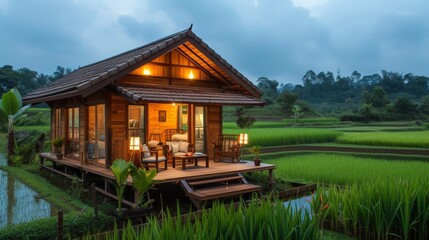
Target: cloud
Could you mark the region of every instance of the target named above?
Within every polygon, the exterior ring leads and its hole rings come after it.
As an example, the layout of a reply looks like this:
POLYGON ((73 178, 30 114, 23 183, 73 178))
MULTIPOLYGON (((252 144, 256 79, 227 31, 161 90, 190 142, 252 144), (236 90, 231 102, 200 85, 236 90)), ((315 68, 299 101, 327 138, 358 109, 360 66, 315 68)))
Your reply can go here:
POLYGON ((425 11, 429 6, 429 2, 422 0, 401 1, 397 0, 360 1, 344 0, 295 0, 287 1, 265 0, 206 1, 126 0, 122 1, 108 0, 65 0, 61 1, 49 0, 30 1, 16 0, 0 0, 0 44, 4 47, 0 56, 0 65, 10 64, 16 67, 28 67, 39 72, 50 73, 54 71, 57 65, 74 68, 94 62, 128 50, 189 27, 193 22, 195 33, 240 71, 254 81, 262 75, 283 82, 299 82, 307 70, 335 72, 339 69, 343 75, 349 75, 354 69, 364 74, 373 74, 383 69, 401 72, 411 72, 422 75, 429 75, 429 70, 424 64, 429 51, 429 27, 425 11))

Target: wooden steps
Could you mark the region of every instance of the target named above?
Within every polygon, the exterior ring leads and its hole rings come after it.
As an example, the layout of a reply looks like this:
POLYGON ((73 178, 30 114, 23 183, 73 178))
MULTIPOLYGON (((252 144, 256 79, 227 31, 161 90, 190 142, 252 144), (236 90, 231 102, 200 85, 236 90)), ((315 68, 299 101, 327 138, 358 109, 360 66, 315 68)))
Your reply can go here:
POLYGON ((180 183, 186 194, 195 206, 197 209, 201 209, 202 202, 215 199, 224 198, 229 198, 239 196, 247 193, 260 192, 261 190, 261 186, 256 185, 248 183, 241 173, 237 173, 235 174, 225 175, 217 177, 205 178, 193 180, 181 180, 180 183))

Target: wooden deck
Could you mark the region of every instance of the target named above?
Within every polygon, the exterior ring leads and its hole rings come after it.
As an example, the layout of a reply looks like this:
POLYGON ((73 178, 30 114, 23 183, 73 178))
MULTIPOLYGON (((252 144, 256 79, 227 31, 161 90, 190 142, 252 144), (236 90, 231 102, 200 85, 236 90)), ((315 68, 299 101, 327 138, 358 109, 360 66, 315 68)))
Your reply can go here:
MULTIPOLYGON (((198 166, 190 165, 186 167, 186 171, 179 166, 173 169, 170 165, 168 170, 159 171, 155 178, 155 184, 170 183, 177 183, 193 180, 212 178, 219 178, 218 180, 224 179, 224 176, 235 174, 241 175, 241 173, 263 171, 268 171, 268 186, 271 190, 273 183, 273 171, 276 166, 269 164, 262 164, 256 167, 252 161, 248 161, 245 163, 225 163, 212 161, 207 169, 205 162, 198 163, 198 166)), ((118 199, 112 190, 112 184, 115 178, 111 170, 100 165, 92 164, 85 164, 75 159, 65 158, 58 160, 54 154, 48 153, 43 153, 39 155, 41 159, 40 166, 49 170, 67 177, 76 177, 69 174, 72 169, 77 170, 81 173, 81 180, 85 181, 88 173, 98 176, 103 180, 105 186, 94 186, 97 191, 111 198, 118 199), (45 165, 45 161, 52 161, 52 166, 45 165)), ((209 199, 213 199, 223 197, 227 195, 231 196, 251 191, 239 189, 236 191, 232 188, 225 188, 221 191, 219 188, 208 190, 211 191, 209 199)), ((134 207, 136 198, 127 200, 124 198, 123 203, 128 205, 134 207)), ((130 177, 127 184, 131 186, 132 179, 130 177)), ((200 202, 192 201, 198 207, 200 206, 200 202)), ((190 196, 188 191, 188 196, 190 196)))
MULTIPOLYGON (((261 171, 269 171, 270 176, 275 168, 275 165, 261 163, 261 166, 254 166, 253 161, 248 161, 245 163, 227 163, 210 161, 210 167, 206 168, 204 162, 199 162, 197 167, 189 164, 184 171, 180 166, 176 166, 176 168, 168 167, 168 170, 160 170, 154 179, 157 184, 164 183, 176 183, 182 180, 189 180, 194 179, 220 176, 235 173, 241 173, 261 171)), ((41 158, 51 161, 55 164, 61 164, 65 166, 67 171, 67 167, 77 169, 87 173, 91 173, 102 177, 114 180, 114 176, 111 170, 102 166, 93 164, 83 164, 78 160, 64 157, 63 159, 59 160, 56 158, 55 154, 47 153, 40 154, 41 158)), ((272 175, 271 177, 271 184, 272 182, 272 175)), ((44 167, 43 163, 40 164, 44 167)), ((66 174, 67 172, 62 172, 66 174)))

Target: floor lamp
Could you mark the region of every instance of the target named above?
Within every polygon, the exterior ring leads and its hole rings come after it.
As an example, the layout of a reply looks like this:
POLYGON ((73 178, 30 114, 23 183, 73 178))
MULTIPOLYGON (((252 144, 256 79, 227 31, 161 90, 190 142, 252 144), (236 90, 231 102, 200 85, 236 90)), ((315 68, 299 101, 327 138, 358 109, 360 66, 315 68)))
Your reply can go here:
POLYGON ((130 161, 132 161, 134 165, 135 164, 134 160, 136 153, 136 151, 138 155, 140 152, 140 137, 130 137, 130 148, 131 156, 130 161))
POLYGON ((248 134, 246 133, 240 133, 238 141, 240 146, 240 158, 239 162, 242 163, 246 163, 246 161, 242 160, 243 155, 244 157, 243 151, 244 145, 247 145, 248 143, 248 134))

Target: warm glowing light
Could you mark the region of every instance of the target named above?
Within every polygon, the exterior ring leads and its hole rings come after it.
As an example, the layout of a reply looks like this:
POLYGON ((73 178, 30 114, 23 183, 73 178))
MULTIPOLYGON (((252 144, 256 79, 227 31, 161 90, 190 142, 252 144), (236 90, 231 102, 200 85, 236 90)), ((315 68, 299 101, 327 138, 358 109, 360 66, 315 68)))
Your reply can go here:
POLYGON ((130 137, 130 149, 131 151, 135 151, 140 150, 140 137, 130 137))
POLYGON ((144 69, 143 71, 143 75, 150 75, 151 73, 152 72, 148 69, 144 69))
POLYGON ((176 106, 176 104, 174 103, 172 103, 172 106, 176 106))
POLYGON ((193 70, 191 70, 188 76, 189 79, 194 79, 194 75, 192 71, 193 70))
POLYGON ((244 145, 248 144, 248 134, 246 133, 240 133, 239 138, 238 140, 240 145, 244 145))

